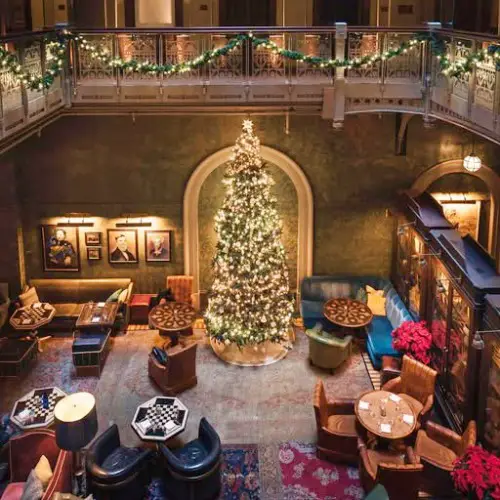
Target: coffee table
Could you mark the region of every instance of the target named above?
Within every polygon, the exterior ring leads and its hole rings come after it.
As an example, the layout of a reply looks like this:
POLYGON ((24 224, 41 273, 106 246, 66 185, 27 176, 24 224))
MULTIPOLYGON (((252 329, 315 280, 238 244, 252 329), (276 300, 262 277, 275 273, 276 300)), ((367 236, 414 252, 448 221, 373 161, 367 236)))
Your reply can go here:
MULTIPOLYGON (((55 315, 56 311, 54 307, 50 304, 37 302, 27 306, 16 309, 12 315, 9 321, 13 328, 18 331, 28 331, 31 337, 36 337, 37 333, 37 329, 51 322, 55 315)), ((50 335, 43 338, 39 338, 38 347, 39 351, 42 352, 40 341, 50 338, 50 335)))
POLYGON ((142 440, 151 441, 164 442, 178 434, 184 430, 188 419, 188 409, 178 398, 174 397, 159 396, 151 399, 138 406, 131 424, 133 428, 142 440))
POLYGON ((172 346, 177 345, 179 336, 182 332, 191 328, 196 318, 196 312, 194 308, 188 304, 175 302, 167 302, 156 306, 149 312, 149 321, 152 326, 160 331, 160 335, 166 335, 170 337, 172 341, 172 346))
POLYGON ((361 425, 369 432, 379 437, 390 440, 396 440, 404 438, 410 435, 415 430, 417 423, 417 417, 411 407, 404 399, 397 395, 386 391, 369 391, 360 396, 355 405, 355 413, 361 425), (404 420, 404 415, 408 416, 408 421, 404 420), (368 404, 368 409, 364 407, 363 403, 368 404), (390 427, 382 427, 387 425, 390 427))
POLYGON ((19 377, 27 371, 32 361, 36 360, 38 351, 37 348, 39 339, 35 338, 22 339, 10 338, 0 338, 0 377, 19 377))
POLYGON ((345 328, 361 328, 367 326, 373 320, 373 314, 367 305, 360 301, 348 298, 334 298, 326 302, 324 306, 323 312, 326 318, 333 323, 345 328))
POLYGON ((66 393, 57 387, 47 387, 33 390, 23 396, 15 402, 10 419, 23 430, 35 429, 45 427, 51 425, 54 420, 54 409, 58 401, 66 396, 66 393), (45 393, 48 398, 48 408, 43 408, 40 398, 45 393), (22 418, 22 411, 28 411, 32 416, 29 422, 25 422, 22 418))
POLYGON ((105 329, 113 327, 118 311, 120 303, 116 302, 89 302, 84 305, 76 322, 76 328, 85 330, 94 329, 105 329))

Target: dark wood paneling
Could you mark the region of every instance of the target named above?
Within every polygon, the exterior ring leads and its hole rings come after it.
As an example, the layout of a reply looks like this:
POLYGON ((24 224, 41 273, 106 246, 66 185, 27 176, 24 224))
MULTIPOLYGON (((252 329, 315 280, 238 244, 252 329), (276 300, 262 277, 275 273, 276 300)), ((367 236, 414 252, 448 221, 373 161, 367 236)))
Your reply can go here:
POLYGON ((133 0, 124 0, 125 20, 125 26, 128 27, 135 27, 135 1, 133 0))
POLYGON ((276 26, 276 0, 220 0, 219 8, 220 14, 220 26, 276 26))

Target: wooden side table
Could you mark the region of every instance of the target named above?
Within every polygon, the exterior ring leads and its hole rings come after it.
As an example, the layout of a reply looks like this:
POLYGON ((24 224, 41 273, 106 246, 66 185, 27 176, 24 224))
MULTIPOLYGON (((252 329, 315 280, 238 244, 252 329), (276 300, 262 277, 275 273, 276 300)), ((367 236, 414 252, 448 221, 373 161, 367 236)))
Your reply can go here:
POLYGON ((196 312, 194 308, 188 304, 184 303, 171 302, 167 302, 154 307, 150 312, 149 317, 149 321, 153 328, 158 329, 161 335, 165 335, 170 337, 172 341, 172 346, 175 346, 178 342, 179 335, 191 329, 196 317, 196 312))

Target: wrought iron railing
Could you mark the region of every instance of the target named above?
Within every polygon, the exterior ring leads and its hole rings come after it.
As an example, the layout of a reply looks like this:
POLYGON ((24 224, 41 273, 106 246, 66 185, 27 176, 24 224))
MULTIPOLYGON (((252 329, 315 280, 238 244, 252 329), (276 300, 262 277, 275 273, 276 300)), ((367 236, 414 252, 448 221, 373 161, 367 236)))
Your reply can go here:
MULTIPOLYGON (((478 64, 472 72, 456 77, 450 77, 443 74, 436 58, 432 56, 428 41, 420 42, 416 48, 390 60, 382 60, 364 67, 339 70, 331 67, 316 67, 290 59, 246 40, 232 52, 213 60, 210 64, 177 74, 142 74, 111 67, 90 54, 73 41, 68 42, 67 65, 51 87, 42 91, 26 89, 7 69, 0 67, 0 140, 59 109, 75 104, 90 103, 95 107, 99 103, 136 104, 199 104, 203 99, 190 101, 185 95, 187 89, 199 96, 212 92, 212 103, 229 104, 278 101, 282 103, 295 99, 293 89, 304 87, 320 89, 315 93, 304 93, 302 102, 307 102, 308 96, 317 105, 322 98, 322 88, 335 86, 340 77, 351 90, 345 93, 346 112, 405 110, 457 122, 492 138, 500 140, 498 118, 500 110, 499 95, 499 73, 493 56, 478 64), (272 86, 289 89, 281 101, 272 86), (236 100, 235 87, 246 88, 236 100), (355 86, 360 83, 373 85, 355 86)), ((488 35, 447 30, 436 27, 410 28, 337 27, 285 28, 202 28, 82 30, 78 33, 97 46, 106 47, 112 57, 158 64, 173 64, 194 59, 204 52, 224 45, 237 34, 251 32, 260 37, 267 37, 279 47, 327 59, 354 59, 370 54, 381 54, 414 37, 417 32, 431 32, 445 40, 447 52, 452 60, 463 58, 468 53, 500 43, 499 38, 488 35)), ((21 64, 35 74, 44 72, 47 55, 46 38, 50 31, 0 39, 0 43, 16 54, 21 64)))

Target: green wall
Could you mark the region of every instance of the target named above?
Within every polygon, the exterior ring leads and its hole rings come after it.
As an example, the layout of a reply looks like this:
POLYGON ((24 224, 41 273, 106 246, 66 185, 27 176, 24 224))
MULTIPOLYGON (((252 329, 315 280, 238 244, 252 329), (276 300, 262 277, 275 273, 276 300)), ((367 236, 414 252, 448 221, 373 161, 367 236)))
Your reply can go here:
MULTIPOLYGON (((242 116, 203 116, 138 116, 134 123, 130 117, 64 117, 44 129, 40 137, 34 136, 0 158, 0 167, 11 166, 15 173, 24 236, 27 277, 97 277, 130 276, 142 292, 154 291, 163 286, 166 274, 183 273, 182 201, 186 183, 199 162, 221 148, 232 145, 239 134, 242 116), (81 273, 43 273, 41 263, 39 225, 69 212, 88 212, 97 217, 95 230, 111 229, 123 212, 146 212, 154 216, 155 227, 174 230, 172 262, 167 264, 145 264, 144 258, 143 230, 139 230, 140 264, 118 267, 108 264, 105 250, 103 261, 87 263, 83 235, 85 231, 80 228, 80 245, 82 268, 81 273)), ((472 142, 470 135, 450 125, 439 124, 433 129, 423 129, 421 118, 415 117, 410 121, 406 156, 395 156, 395 115, 362 114, 347 117, 343 131, 335 132, 330 123, 317 116, 291 115, 289 136, 285 134, 285 118, 280 116, 255 116, 254 121, 262 143, 284 152, 300 165, 310 182, 314 197, 314 274, 366 274, 389 275, 393 219, 386 217, 386 210, 393 206, 397 191, 408 188, 423 170, 438 162, 462 156, 472 142)), ((289 181, 280 177, 275 192, 285 191, 287 241, 293 237, 294 216, 289 181)), ((487 165, 494 166, 500 149, 488 143, 476 142, 476 151, 487 165)), ((210 184, 202 190, 201 221, 205 228, 209 227, 216 204, 208 207, 206 201, 211 195, 210 184)), ((203 281, 207 279, 207 267, 212 248, 204 242, 202 254, 203 281)), ((13 279, 6 263, 15 258, 13 254, 0 261, 0 279, 13 279)), ((209 182, 220 189, 215 175, 209 182)))

